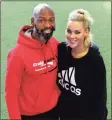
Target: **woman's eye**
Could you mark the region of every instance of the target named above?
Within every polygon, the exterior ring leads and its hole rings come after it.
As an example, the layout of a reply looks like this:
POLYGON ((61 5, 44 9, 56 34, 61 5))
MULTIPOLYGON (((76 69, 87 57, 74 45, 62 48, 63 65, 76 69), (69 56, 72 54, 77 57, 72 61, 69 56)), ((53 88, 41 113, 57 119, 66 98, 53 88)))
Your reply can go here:
POLYGON ((73 32, 69 29, 67 29, 67 33, 71 34, 73 32))
POLYGON ((78 31, 73 32, 76 34, 80 34, 82 32, 78 31))

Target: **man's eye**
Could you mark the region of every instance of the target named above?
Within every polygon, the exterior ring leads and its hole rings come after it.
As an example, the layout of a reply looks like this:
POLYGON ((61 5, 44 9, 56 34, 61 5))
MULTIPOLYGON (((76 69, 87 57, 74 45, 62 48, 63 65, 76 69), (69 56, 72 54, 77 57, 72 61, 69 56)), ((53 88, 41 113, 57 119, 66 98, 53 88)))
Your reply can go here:
POLYGON ((53 23, 54 21, 55 23, 55 19, 50 19, 49 22, 53 23))
POLYGON ((40 23, 44 23, 46 21, 42 19, 39 19, 38 22, 40 23))

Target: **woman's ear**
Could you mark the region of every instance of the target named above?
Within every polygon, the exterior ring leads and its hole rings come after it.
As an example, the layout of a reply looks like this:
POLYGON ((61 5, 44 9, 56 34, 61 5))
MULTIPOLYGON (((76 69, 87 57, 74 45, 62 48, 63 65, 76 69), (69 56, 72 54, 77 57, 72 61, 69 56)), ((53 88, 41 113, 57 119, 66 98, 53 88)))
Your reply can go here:
POLYGON ((86 29, 85 32, 85 36, 88 36, 89 33, 89 29, 86 29))

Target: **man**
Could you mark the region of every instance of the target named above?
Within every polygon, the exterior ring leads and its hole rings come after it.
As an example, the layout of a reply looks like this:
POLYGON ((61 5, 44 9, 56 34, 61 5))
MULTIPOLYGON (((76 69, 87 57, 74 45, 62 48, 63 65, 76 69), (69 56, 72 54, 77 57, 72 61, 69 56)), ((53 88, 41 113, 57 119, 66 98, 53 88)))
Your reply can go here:
POLYGON ((8 60, 7 65, 6 77, 5 88, 5 94, 6 102, 10 119, 29 120, 48 120, 55 120, 56 116, 55 112, 55 108, 60 92, 56 85, 57 67, 57 49, 58 41, 53 37, 52 36, 55 29, 55 17, 54 13, 52 9, 49 5, 45 4, 39 4, 34 8, 33 15, 31 19, 31 22, 32 26, 28 26, 28 25, 23 26, 19 33, 19 35, 16 46, 9 52, 7 59, 8 60))

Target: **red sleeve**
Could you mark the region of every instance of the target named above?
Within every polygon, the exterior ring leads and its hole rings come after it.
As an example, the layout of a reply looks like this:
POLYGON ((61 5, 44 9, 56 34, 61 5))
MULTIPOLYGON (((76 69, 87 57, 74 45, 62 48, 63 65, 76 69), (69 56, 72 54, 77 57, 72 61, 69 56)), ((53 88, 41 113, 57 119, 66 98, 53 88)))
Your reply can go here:
POLYGON ((6 74, 5 89, 5 95, 6 103, 8 111, 9 117, 11 120, 18 119, 20 120, 21 119, 19 107, 18 96, 20 88, 21 83, 21 79, 24 68, 23 62, 22 62, 21 58, 13 53, 10 52, 7 58, 7 65, 6 74))

